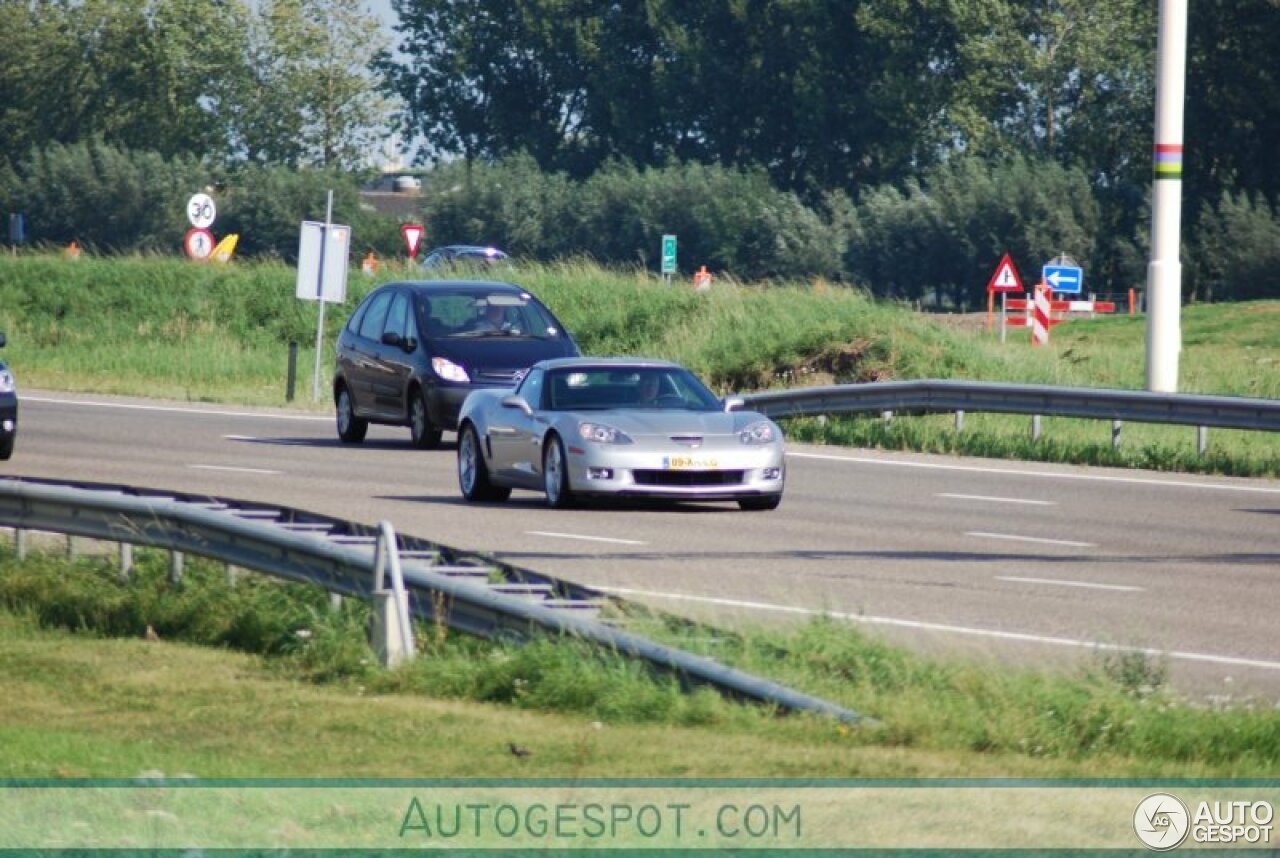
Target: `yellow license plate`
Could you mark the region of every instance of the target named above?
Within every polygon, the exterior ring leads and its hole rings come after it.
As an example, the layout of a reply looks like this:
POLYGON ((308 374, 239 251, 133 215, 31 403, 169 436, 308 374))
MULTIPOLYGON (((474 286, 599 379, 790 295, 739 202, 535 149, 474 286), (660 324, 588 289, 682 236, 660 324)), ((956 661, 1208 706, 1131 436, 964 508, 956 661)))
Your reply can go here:
POLYGON ((664 457, 663 464, 664 469, 712 469, 718 467, 718 460, 714 458, 704 458, 681 456, 664 457))

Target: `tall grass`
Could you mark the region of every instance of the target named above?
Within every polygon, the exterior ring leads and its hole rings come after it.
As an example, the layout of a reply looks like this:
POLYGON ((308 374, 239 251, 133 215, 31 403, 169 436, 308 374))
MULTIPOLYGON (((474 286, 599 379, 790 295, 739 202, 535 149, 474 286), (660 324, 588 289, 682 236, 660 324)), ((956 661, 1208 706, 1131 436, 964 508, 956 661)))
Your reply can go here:
MULTIPOLYGON (((772 741, 1061 761, 1085 769, 1232 775, 1272 773, 1280 762, 1280 712, 1245 699, 1215 710, 1176 697, 1163 686, 1163 666, 1139 654, 1092 660, 1070 677, 930 659, 872 640, 847 624, 821 618, 795 629, 759 629, 732 635, 644 614, 629 619, 637 631, 841 703, 878 719, 878 725, 846 730, 814 717, 779 718, 769 707, 737 705, 706 689, 688 691, 668 675, 652 673, 644 664, 575 639, 539 638, 522 646, 418 629, 422 657, 394 671, 378 667, 366 642, 367 606, 348 600, 335 612, 317 588, 243 575, 233 587, 218 565, 193 558, 180 585, 168 583, 163 553, 139 551, 136 573, 126 584, 103 559, 37 556, 20 565, 9 550, 0 548, 0 610, 84 635, 141 638, 150 626, 161 638, 242 650, 261 656, 263 674, 325 685, 352 693, 472 701, 532 712, 567 714, 614 724, 658 724, 772 741)), ((696 772, 697 748, 689 748, 689 761, 696 772)))

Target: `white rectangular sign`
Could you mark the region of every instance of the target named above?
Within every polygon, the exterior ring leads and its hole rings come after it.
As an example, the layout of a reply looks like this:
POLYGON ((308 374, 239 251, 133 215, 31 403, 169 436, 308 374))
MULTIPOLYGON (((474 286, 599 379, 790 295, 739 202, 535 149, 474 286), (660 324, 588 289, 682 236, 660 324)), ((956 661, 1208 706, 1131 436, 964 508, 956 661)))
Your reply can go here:
POLYGON ((350 226, 329 223, 326 236, 326 224, 318 222, 305 221, 301 224, 296 285, 296 297, 306 300, 321 300, 332 303, 341 303, 345 301, 351 234, 350 226), (323 245, 323 265, 320 257, 323 245))

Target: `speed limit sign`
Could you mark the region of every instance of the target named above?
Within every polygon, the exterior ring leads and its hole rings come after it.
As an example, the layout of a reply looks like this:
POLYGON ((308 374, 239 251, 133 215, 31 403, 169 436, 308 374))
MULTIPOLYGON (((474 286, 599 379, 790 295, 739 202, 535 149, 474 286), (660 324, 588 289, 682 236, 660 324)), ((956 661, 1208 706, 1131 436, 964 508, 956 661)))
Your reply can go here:
POLYGON ((209 258, 215 246, 213 235, 208 229, 200 228, 194 228, 187 231, 184 241, 184 249, 189 257, 196 260, 204 260, 209 258))
POLYGON ((216 207, 212 198, 204 193, 197 193, 188 200, 187 207, 187 212, 190 223, 197 229, 206 229, 211 226, 216 217, 216 207))

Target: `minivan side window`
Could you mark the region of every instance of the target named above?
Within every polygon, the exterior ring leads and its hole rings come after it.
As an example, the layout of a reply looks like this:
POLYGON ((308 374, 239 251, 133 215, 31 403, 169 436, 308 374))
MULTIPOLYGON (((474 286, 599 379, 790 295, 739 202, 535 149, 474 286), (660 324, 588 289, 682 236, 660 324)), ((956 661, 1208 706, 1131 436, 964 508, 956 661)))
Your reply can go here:
POLYGON ((365 312, 359 332, 361 337, 375 341, 380 340, 387 314, 388 308, 393 291, 384 291, 374 295, 370 301, 369 308, 365 312))
POLYGON ((408 310, 409 306, 407 296, 403 293, 397 293, 390 307, 383 333, 396 333, 404 340, 409 318, 408 310))

